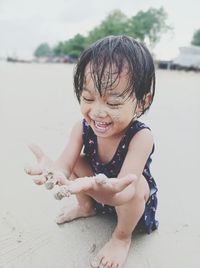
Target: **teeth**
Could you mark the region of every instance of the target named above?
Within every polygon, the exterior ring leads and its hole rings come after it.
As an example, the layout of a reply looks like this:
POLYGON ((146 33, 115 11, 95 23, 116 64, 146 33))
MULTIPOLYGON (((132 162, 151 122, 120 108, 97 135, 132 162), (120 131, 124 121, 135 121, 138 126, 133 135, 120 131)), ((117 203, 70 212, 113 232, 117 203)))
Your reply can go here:
POLYGON ((103 122, 99 122, 95 121, 96 124, 104 126, 102 125, 109 125, 107 123, 103 122))
POLYGON ((97 128, 102 131, 105 131, 108 127, 110 124, 111 123, 102 122, 94 121, 94 123, 96 127, 97 128))

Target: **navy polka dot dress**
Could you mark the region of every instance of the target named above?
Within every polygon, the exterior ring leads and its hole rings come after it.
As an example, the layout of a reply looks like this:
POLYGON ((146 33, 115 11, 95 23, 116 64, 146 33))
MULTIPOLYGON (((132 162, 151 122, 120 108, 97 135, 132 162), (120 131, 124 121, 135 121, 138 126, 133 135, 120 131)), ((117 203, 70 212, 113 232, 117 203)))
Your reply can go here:
MULTIPOLYGON (((145 128, 149 128, 144 124, 137 120, 132 122, 123 136, 113 157, 108 163, 104 163, 100 162, 98 157, 97 150, 97 138, 92 129, 84 119, 83 122, 83 131, 84 153, 85 155, 91 165, 92 169, 95 174, 103 173, 109 178, 117 177, 120 171, 128 151, 128 147, 130 142, 136 133, 141 130, 145 128)), ((143 175, 146 179, 150 188, 150 196, 146 204, 144 213, 140 221, 144 228, 147 233, 150 233, 158 227, 158 223, 155 219, 155 214, 157 206, 157 197, 156 195, 157 191, 157 187, 155 182, 150 172, 151 156, 154 150, 154 145, 153 149, 146 163, 143 171, 143 175)), ((107 212, 115 210, 110 206, 98 203, 99 202, 94 201, 94 205, 97 211, 102 211, 107 212)))

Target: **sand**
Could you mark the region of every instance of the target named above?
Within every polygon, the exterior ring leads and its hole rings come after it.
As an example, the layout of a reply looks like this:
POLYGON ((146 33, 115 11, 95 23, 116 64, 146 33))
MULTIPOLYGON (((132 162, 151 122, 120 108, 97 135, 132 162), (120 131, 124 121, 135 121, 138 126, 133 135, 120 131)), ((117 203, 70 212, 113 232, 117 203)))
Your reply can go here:
MULTIPOLYGON (((89 260, 94 256, 110 237, 116 223, 113 217, 104 215, 76 221, 62 225, 57 225, 54 220, 60 210, 67 202, 70 207, 76 203, 74 196, 58 201, 54 199, 52 191, 46 190, 44 186, 36 186, 28 175, 24 174, 24 166, 36 162, 26 145, 30 142, 34 142, 38 144, 54 159, 58 156, 66 142, 73 122, 81 117, 78 105, 73 94, 72 79, 73 65, 11 64, 0 62, 0 120, 1 124, 0 141, 0 161, 1 165, 0 188, 0 267, 13 268, 89 268, 89 260)), ((200 267, 199 251, 200 245, 200 229, 199 200, 200 179, 198 169, 200 144, 199 140, 200 130, 200 73, 168 71, 157 70, 157 87, 155 99, 151 109, 142 119, 151 127, 155 137, 156 149, 153 158, 152 171, 159 187, 159 205, 157 215, 160 225, 158 230, 149 235, 135 234, 127 262, 124 268, 195 268, 200 267)))

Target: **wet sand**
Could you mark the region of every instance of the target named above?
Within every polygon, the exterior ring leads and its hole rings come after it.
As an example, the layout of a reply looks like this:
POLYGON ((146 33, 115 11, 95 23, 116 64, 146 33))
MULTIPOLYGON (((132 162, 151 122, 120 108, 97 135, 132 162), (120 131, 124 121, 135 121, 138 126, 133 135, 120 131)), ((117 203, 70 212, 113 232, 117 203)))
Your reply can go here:
MULTIPOLYGON (((11 64, 0 62, 0 120, 1 124, 0 141, 0 161, 1 165, 0 188, 0 267, 13 268, 89 268, 89 261, 108 240, 115 226, 115 218, 104 215, 86 219, 82 219, 59 226, 54 221, 60 209, 67 203, 71 206, 76 202, 74 197, 60 201, 55 200, 52 192, 33 184, 32 179, 23 172, 24 164, 33 164, 35 160, 31 153, 27 148, 26 143, 34 142, 40 145, 53 158, 57 157, 65 144, 74 121, 81 118, 78 105, 73 93, 72 74, 74 65, 63 65, 11 64)), ((157 216, 160 223, 159 229, 150 235, 136 233, 125 268, 195 268, 200 267, 199 251, 200 245, 200 235, 199 196, 200 182, 198 171, 200 143, 199 139, 200 131, 200 73, 187 72, 165 71, 157 70, 157 83, 155 100, 149 112, 141 119, 151 127, 154 134, 156 146, 156 150, 153 157, 152 171, 159 188, 159 204, 157 216)))

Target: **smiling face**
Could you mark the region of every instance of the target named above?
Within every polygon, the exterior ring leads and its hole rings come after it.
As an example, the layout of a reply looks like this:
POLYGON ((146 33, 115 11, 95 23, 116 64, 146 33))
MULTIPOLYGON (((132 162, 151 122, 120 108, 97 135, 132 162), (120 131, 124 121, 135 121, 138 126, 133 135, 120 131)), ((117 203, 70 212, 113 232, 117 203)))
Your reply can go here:
POLYGON ((122 35, 124 36, 109 36, 97 41, 89 47, 83 51, 78 60, 74 74, 74 87, 76 96, 81 106, 82 113, 90 125, 94 124, 93 129, 101 133, 100 135, 110 135, 115 132, 116 122, 120 122, 124 120, 124 130, 128 120, 130 122, 136 112, 138 118, 149 109, 153 101, 155 90, 155 71, 153 59, 150 53, 143 43, 138 42, 131 37, 122 35))
POLYGON ((93 77, 91 74, 89 67, 86 67, 85 76, 85 81, 80 101, 80 105, 81 111, 84 117, 87 122, 91 127, 96 135, 103 138, 114 136, 119 136, 123 135, 130 123, 138 109, 137 105, 137 101, 135 96, 127 97, 127 94, 123 95, 123 94, 127 87, 128 76, 127 71, 122 71, 120 75, 116 79, 113 72, 112 76, 106 77, 104 75, 104 81, 101 81, 101 93, 96 89, 93 77))

